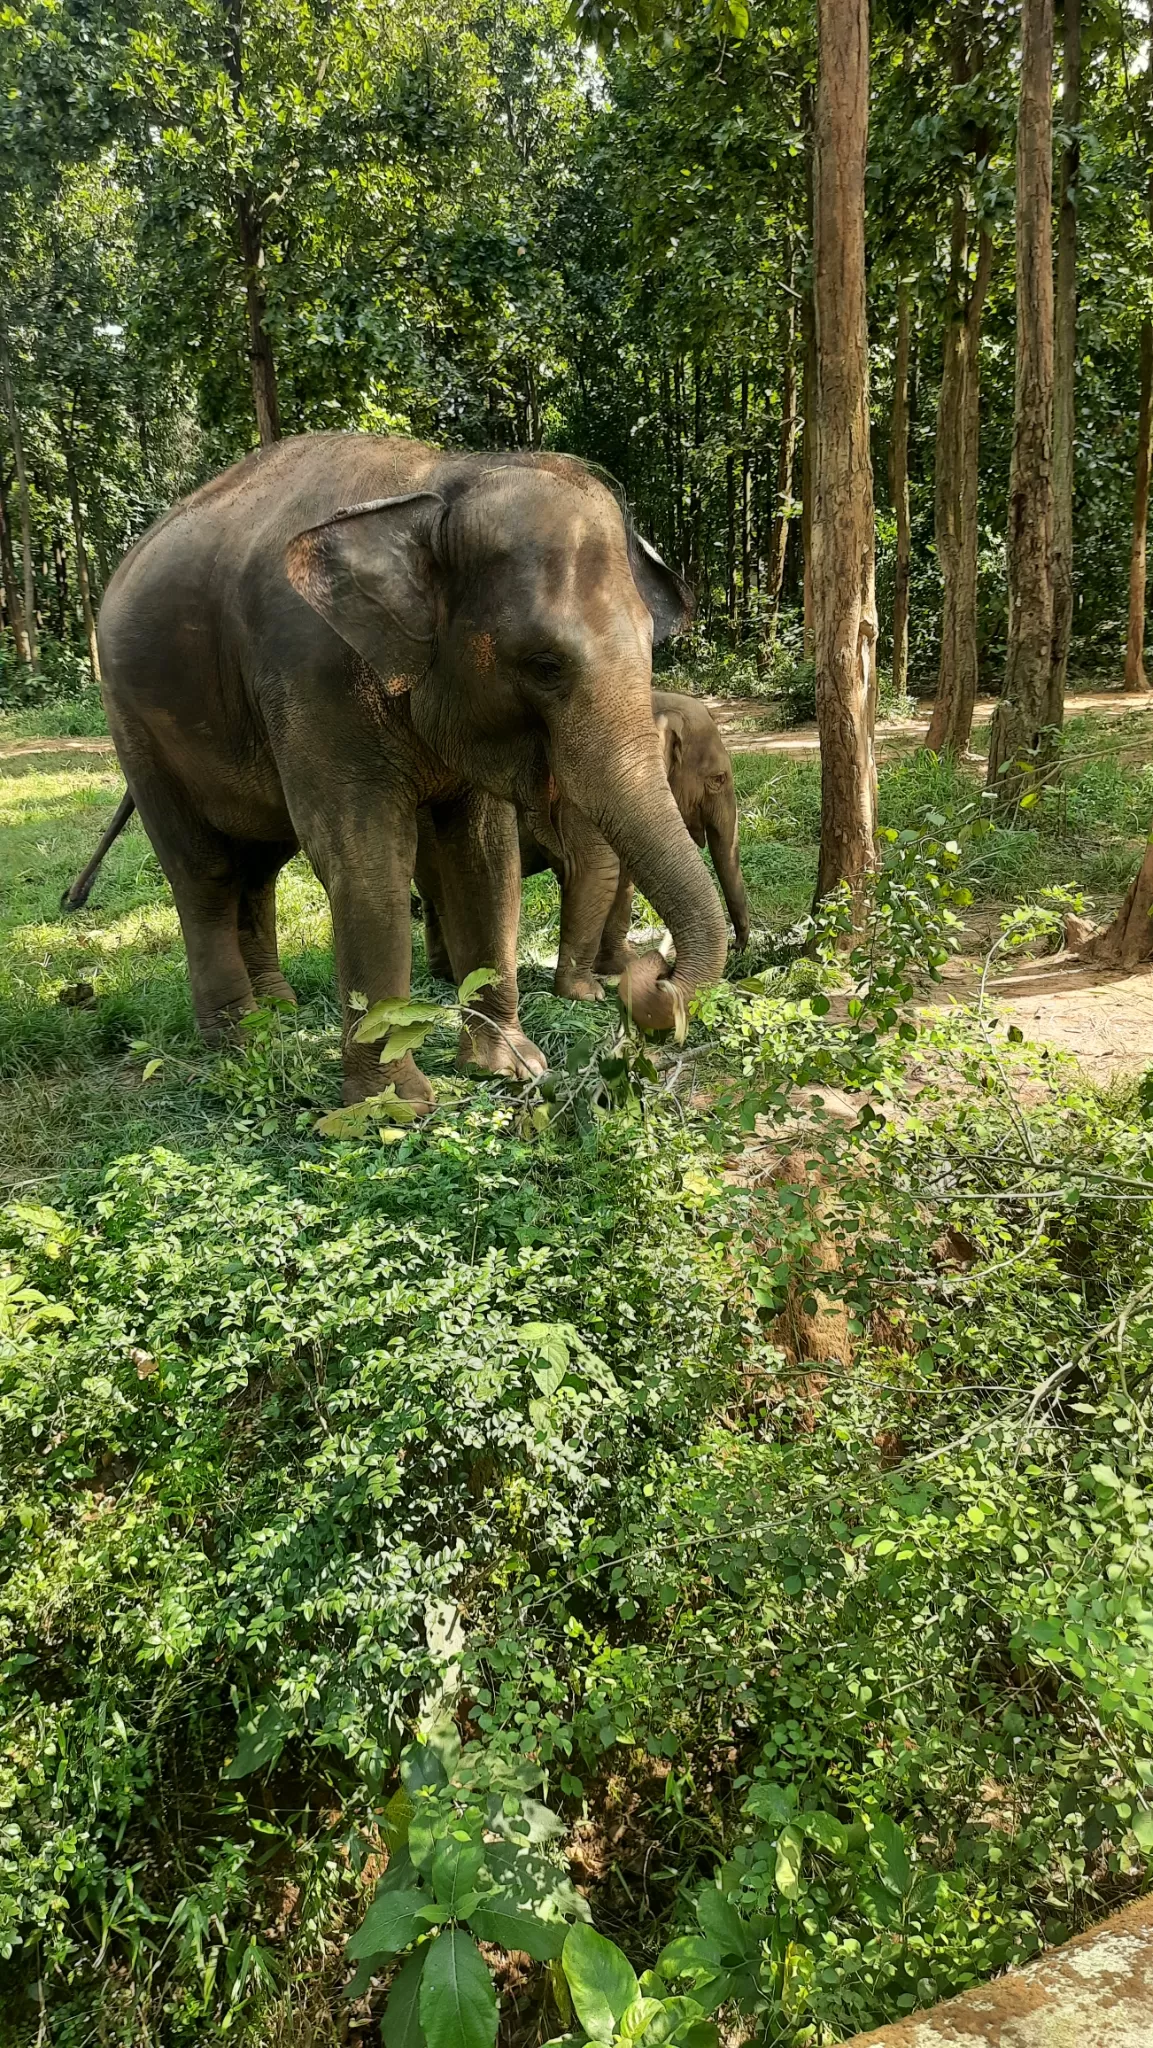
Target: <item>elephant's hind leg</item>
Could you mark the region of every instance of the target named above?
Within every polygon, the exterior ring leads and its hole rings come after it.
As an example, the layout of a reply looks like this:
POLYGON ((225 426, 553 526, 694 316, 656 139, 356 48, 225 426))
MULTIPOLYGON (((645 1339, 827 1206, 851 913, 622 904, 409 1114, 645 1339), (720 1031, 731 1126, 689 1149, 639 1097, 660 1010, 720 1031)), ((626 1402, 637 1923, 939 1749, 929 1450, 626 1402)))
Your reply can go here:
POLYGON ((295 1003, 295 994, 282 971, 278 950, 276 912, 276 884, 279 871, 295 850, 294 845, 277 845, 247 849, 241 865, 243 877, 238 906, 238 937, 240 950, 254 995, 261 999, 295 1003))

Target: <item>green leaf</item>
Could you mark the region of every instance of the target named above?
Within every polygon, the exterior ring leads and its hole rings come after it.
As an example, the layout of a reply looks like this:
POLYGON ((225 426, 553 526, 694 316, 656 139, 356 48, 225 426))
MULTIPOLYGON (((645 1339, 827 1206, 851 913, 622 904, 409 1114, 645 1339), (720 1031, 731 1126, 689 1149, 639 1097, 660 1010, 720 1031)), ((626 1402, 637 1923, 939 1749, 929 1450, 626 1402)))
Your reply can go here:
POLYGON ((796 1824, 803 1833, 834 1857, 842 1858, 848 1853, 849 1829, 834 1817, 823 1812, 815 1811, 797 1815, 796 1824))
POLYGON ((403 1786, 414 1801, 417 1793, 427 1787, 438 1789, 448 1785, 448 1774, 437 1752, 430 1744, 418 1740, 408 1745, 401 1756, 400 1773, 403 1786))
POLYGON ((745 1798, 744 1811, 772 1825, 781 1826, 788 1824, 793 1818, 797 1803, 797 1797, 793 1788, 769 1782, 755 1784, 745 1798))
POLYGON ((383 1121, 406 1125, 412 1123, 420 1113, 419 1104, 398 1096, 394 1084, 387 1089, 356 1104, 327 1113, 315 1126, 317 1135, 345 1140, 363 1137, 371 1127, 383 1121))
POLYGON ((460 1903, 466 1895, 474 1893, 476 1879, 484 1860, 484 1843, 455 1831, 440 1840, 432 1862, 431 1881, 438 1902, 456 1915, 465 1910, 460 1903))
POLYGON ((377 1886, 375 1895, 379 1896, 382 1892, 413 1889, 418 1885, 419 1879, 406 1843, 390 1850, 386 1869, 377 1886))
POLYGON ((794 1899, 799 1895, 803 1852, 803 1838, 797 1826, 788 1826, 782 1832, 777 1842, 775 1868, 775 1881, 778 1892, 787 1899, 794 1899))
POLYGON ((577 2015, 594 2041, 611 2043, 618 2021, 639 1993, 636 1975, 620 1948, 587 1925, 580 1924, 569 1930, 562 1954, 562 1964, 577 2015))
POLYGON ((379 1053, 379 1064, 384 1066, 399 1060, 423 1044, 433 1027, 427 1024, 412 1024, 394 1027, 389 1033, 379 1053))
POLYGON ((1153 1855, 1153 1812, 1142 1808, 1133 1815, 1130 1826, 1142 1852, 1147 1855, 1153 1855))
POLYGON ((879 1867, 883 1881, 898 1897, 904 1897, 911 1883, 912 1871, 902 1829, 889 1817, 881 1814, 873 1823, 870 1839, 870 1849, 879 1867))
POLYGON ((427 2048, 426 2036, 421 2023, 419 2005, 423 1973, 428 1950, 422 1948, 406 1961, 392 1984, 381 2022, 381 2034, 384 2048, 427 2048))
MULTIPOLYGON (((638 2042, 643 2039, 648 2042, 653 2022, 662 2018, 664 2002, 659 1999, 639 1995, 622 2015, 619 2024, 618 2039, 623 2042, 638 2042)), ((661 2034, 655 2034, 650 2037, 656 2042, 662 2038, 661 2034)), ((667 2039, 671 2028, 664 2031, 663 2038, 667 2039)))
POLYGON ((690 1935, 675 1938, 667 1944, 658 1957, 655 1969, 664 1977, 671 1978, 682 1975, 705 1973, 711 1976, 719 1972, 722 1962, 720 1943, 690 1935))
POLYGON ((492 2048, 498 2028, 498 2004, 491 1976, 473 1941, 458 1928, 443 1932, 431 1943, 425 1962, 418 2010, 429 2048, 492 2048))
POLYGON ((371 1006, 361 1020, 353 1036, 354 1042, 364 1044, 373 1043, 387 1037, 389 1033, 402 1028, 422 1026, 426 1033, 445 1018, 442 1006, 426 1002, 399 998, 383 1000, 371 1006))
POLYGON ((469 1925, 478 1938, 512 1950, 522 1951, 538 1961, 548 1961, 562 1954, 569 1930, 566 1922, 546 1921, 522 1908, 515 1899, 504 1893, 496 1892, 488 1895, 469 1915, 469 1925))
POLYGON ((365 1918, 348 1943, 346 1953, 352 1960, 366 1955, 386 1957, 402 1952, 424 1928, 421 1912, 428 1902, 427 1894, 418 1889, 399 1889, 377 1893, 368 1909, 365 1918))
POLYGON ((410 1824, 415 1810, 413 1800, 405 1788, 401 1785, 388 1801, 382 1816, 382 1830, 390 1852, 390 1870, 396 1858, 396 1854, 406 1843, 410 1824))
POLYGON ((577 1333, 571 1324, 561 1323, 529 1322, 521 1326, 517 1333, 518 1341, 527 1355, 542 1360, 542 1364, 532 1368, 532 1376, 545 1398, 554 1394, 563 1382, 569 1367, 572 1345, 577 1333))
POLYGON ((487 1826, 507 1840, 535 1846, 565 1834, 565 1822, 541 1802, 521 1796, 515 1813, 505 1812, 501 1799, 495 1798, 490 1803, 487 1826))
MULTIPOLYGON (((695 1907, 698 1920, 706 1935, 717 1948, 720 1958, 726 1962, 742 1962, 750 1952, 750 1933, 738 1912, 715 1886, 707 1886, 696 1896, 695 1907)), ((752 1943, 754 1950, 759 1944, 752 1943)))
POLYGON ((463 1005, 469 1004, 476 995, 486 988, 499 985, 502 977, 496 968, 482 965, 469 973, 459 987, 458 992, 459 1001, 463 1005))
POLYGON ((221 1774, 227 1780, 237 1780, 275 1763, 294 1727, 293 1720, 276 1701, 268 1702, 259 1715, 241 1728, 237 1754, 221 1774))

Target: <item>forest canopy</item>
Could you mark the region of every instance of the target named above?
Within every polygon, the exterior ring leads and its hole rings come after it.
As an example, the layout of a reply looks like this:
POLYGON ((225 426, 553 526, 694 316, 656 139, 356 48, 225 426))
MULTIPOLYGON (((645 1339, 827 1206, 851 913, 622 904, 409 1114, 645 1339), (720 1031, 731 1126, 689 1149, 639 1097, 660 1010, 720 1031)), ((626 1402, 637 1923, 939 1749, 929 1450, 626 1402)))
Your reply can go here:
MULTIPOLYGON (((77 4, 9 6, 0 51, 0 341, 3 348, 6 617, 20 607, 14 433, 24 440, 36 609, 45 632, 66 643, 82 635, 81 554, 97 591, 126 547, 164 506, 264 437, 340 427, 404 433, 467 447, 563 447, 600 463, 624 486, 642 527, 694 583, 708 631, 741 635, 800 603, 805 306, 811 259, 808 180, 816 27, 807 6, 608 14, 590 6, 574 29, 557 0, 444 8, 283 0, 77 4)), ((958 0, 931 11, 886 6, 873 15, 867 211, 868 309, 882 664, 889 658, 896 526, 885 484, 902 299, 906 298, 913 677, 930 689, 940 649, 941 572, 934 534, 946 342, 979 290, 980 443, 976 525, 980 683, 996 688, 1005 658, 1004 526, 1012 425, 1014 125, 1019 61, 1016 11, 958 0)), ((1114 671, 1123 645, 1142 347, 1153 291, 1149 23, 1133 5, 1099 5, 1085 15, 1079 115, 1074 667, 1114 671)))

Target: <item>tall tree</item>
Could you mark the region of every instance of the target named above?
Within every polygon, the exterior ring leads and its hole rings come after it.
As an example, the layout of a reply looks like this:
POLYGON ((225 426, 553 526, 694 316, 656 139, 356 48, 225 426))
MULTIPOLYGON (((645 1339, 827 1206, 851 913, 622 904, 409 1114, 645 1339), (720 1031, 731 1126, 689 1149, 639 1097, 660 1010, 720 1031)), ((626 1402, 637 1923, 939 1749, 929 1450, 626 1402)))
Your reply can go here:
POLYGON ((1054 332, 1053 502, 1053 644, 1046 726, 1057 729, 1062 725, 1074 604, 1073 535, 1077 313, 1077 184, 1079 179, 1082 58, 1080 0, 1063 0, 1062 121, 1064 136, 1060 162, 1054 332))
POLYGON ((817 712, 821 743, 822 809, 817 898, 846 882, 859 911, 866 877, 875 868, 876 776, 874 749, 877 626, 874 565, 874 510, 870 442, 865 250, 865 179, 868 129, 869 57, 868 0, 818 0, 818 65, 813 158, 815 419, 812 471, 812 582, 817 712))
POLYGON ((1144 664, 1147 568, 1147 534, 1150 497, 1151 447, 1153 440, 1153 318, 1147 316, 1142 324, 1140 342, 1140 384, 1128 588, 1127 640, 1124 679, 1128 689, 1145 689, 1150 687, 1144 664))
POLYGON ((1052 128, 1053 0, 1023 0, 1016 189, 1016 371, 1007 546, 1009 610, 1005 687, 994 714, 987 783, 1001 809, 1016 807, 1040 758, 1049 711, 1053 629, 1053 399, 1052 128))
MULTIPOLYGON (((994 247, 988 222, 981 213, 977 169, 988 156, 991 138, 984 121, 963 121, 964 157, 953 184, 949 234, 949 265, 935 451, 935 539, 942 580, 942 617, 936 698, 926 744, 933 750, 963 754, 969 742, 978 683, 978 598, 980 379, 980 347, 984 310, 992 274, 994 247)), ((981 78, 987 61, 986 30, 981 15, 962 8, 951 31, 950 62, 954 94, 961 102, 981 78)))
POLYGON ((894 372, 894 388, 890 437, 890 490, 896 524, 896 549, 892 617, 892 688, 895 699, 906 696, 908 679, 911 539, 908 458, 909 446, 909 375, 911 310, 908 284, 902 279, 898 286, 898 317, 894 372))
POLYGON ((13 382, 8 336, 4 322, 0 316, 0 398, 3 402, 9 438, 13 453, 15 479, 20 499, 24 628, 30 664, 37 667, 39 652, 36 619, 36 593, 28 475, 25 459, 22 421, 13 382))
POLYGON ((767 605, 765 614, 764 641, 768 648, 775 640, 783 586, 793 490, 797 428, 796 303, 794 290, 795 260, 790 248, 786 291, 782 295, 779 323, 781 414, 775 481, 773 518, 771 524, 766 576, 767 605))

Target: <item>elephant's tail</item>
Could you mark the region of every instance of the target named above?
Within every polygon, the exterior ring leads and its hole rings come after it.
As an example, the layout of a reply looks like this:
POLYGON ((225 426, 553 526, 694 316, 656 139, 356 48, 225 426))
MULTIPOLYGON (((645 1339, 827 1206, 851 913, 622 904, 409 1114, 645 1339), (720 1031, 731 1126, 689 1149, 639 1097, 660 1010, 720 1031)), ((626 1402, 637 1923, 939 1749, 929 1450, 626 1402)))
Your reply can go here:
POLYGON ((110 823, 103 834, 91 859, 82 871, 63 894, 60 907, 66 912, 78 910, 85 904, 104 858, 128 822, 135 809, 135 800, 127 789, 110 823))

